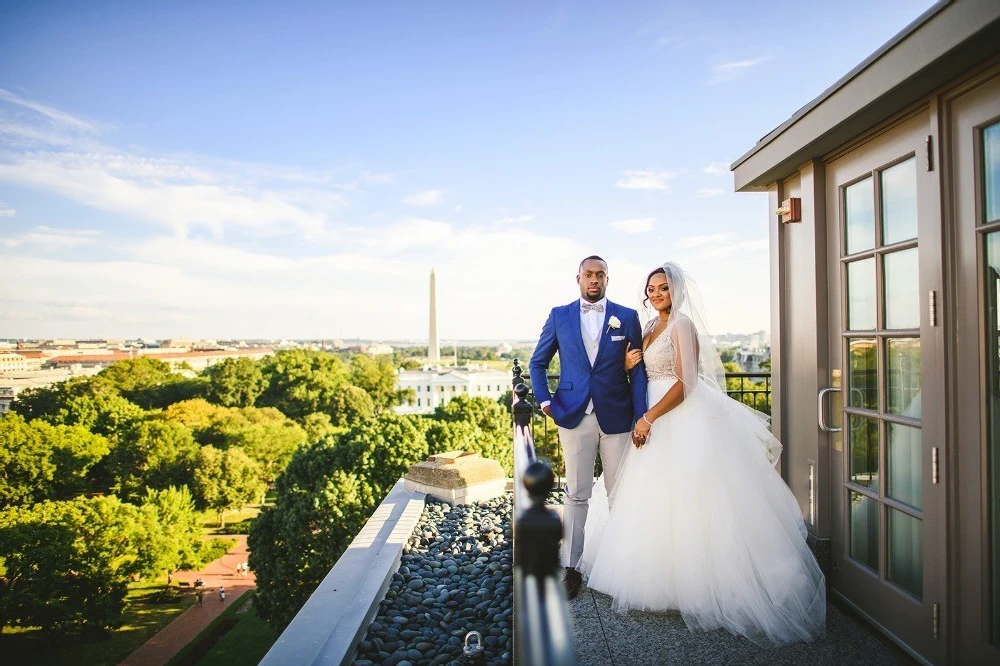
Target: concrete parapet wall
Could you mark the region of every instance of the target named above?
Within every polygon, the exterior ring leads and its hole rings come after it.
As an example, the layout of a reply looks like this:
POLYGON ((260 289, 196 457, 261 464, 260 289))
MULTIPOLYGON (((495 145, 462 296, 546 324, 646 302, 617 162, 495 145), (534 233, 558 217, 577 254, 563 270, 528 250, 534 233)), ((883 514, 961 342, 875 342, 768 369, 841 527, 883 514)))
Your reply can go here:
POLYGON ((350 664, 356 654, 356 646, 374 617, 394 574, 398 570, 403 549, 421 515, 425 501, 425 493, 405 489, 402 478, 394 486, 339 560, 261 661, 261 666, 314 665, 331 665, 350 664))

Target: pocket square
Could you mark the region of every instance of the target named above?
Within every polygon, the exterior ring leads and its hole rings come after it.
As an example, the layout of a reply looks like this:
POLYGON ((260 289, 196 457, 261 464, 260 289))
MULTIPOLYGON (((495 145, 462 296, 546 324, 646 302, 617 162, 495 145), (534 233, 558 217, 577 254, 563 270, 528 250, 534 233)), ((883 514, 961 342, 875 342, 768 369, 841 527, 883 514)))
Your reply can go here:
POLYGON ((617 336, 613 335, 611 338, 611 341, 616 342, 625 340, 625 336, 621 335, 617 336))

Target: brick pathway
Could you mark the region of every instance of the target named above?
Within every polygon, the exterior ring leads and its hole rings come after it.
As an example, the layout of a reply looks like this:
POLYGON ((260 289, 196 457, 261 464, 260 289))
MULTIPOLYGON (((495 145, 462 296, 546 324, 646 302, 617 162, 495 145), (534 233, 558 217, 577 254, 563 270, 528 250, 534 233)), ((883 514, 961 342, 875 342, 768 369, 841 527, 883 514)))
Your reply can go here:
POLYGON ((163 666, 179 651, 189 643, 233 602, 246 592, 255 588, 255 578, 252 571, 243 576, 236 573, 237 564, 247 561, 246 536, 235 536, 239 542, 221 558, 207 565, 203 570, 197 572, 183 571, 173 575, 173 583, 187 582, 193 595, 194 581, 200 577, 204 582, 205 593, 202 608, 195 603, 123 661, 118 666, 163 666), (220 585, 225 587, 226 602, 220 602, 218 591, 220 585))

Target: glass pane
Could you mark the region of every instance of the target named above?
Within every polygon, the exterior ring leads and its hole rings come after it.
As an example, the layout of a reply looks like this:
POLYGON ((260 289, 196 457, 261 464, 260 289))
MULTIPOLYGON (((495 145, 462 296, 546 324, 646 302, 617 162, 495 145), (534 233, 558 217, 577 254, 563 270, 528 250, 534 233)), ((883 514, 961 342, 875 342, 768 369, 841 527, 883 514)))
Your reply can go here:
POLYGON ((878 410, 878 402, 877 352, 875 339, 851 339, 849 345, 849 373, 848 378, 850 395, 849 402, 851 406, 865 409, 878 410))
POLYGON ((985 129, 983 140, 984 169, 985 221, 994 221, 1000 218, 1000 122, 985 129))
POLYGON ((881 174, 882 224, 883 235, 882 244, 886 245, 915 238, 917 233, 916 161, 912 159, 885 170, 881 174))
POLYGON ((887 494, 892 498, 918 508, 922 508, 922 450, 920 429, 896 424, 887 424, 887 485, 887 494))
POLYGON ((918 328, 920 324, 919 305, 918 254, 917 248, 887 254, 884 258, 885 324, 886 329, 903 329, 918 328))
POLYGON ((861 330, 874 329, 876 325, 875 280, 875 260, 872 258, 849 263, 847 267, 848 319, 848 326, 850 330, 861 330))
POLYGON ((878 422, 874 419, 850 416, 850 478, 854 483, 878 491, 879 453, 879 441, 878 422))
POLYGON ((992 607, 992 639, 994 644, 1000 644, 1000 509, 1000 430, 1000 231, 986 235, 985 261, 986 267, 984 278, 986 347, 984 351, 986 370, 986 403, 988 414, 988 438, 987 445, 989 526, 990 532, 991 601, 992 607))
POLYGON ((886 345, 886 354, 887 408, 888 412, 914 418, 921 418, 921 354, 920 339, 888 339, 886 345))
POLYGON ((875 240, 875 230, 874 221, 875 217, 873 179, 869 177, 845 189, 846 254, 850 254, 874 248, 875 240))
POLYGON ((874 571, 878 572, 879 522, 879 506, 877 501, 859 493, 851 491, 849 495, 850 499, 850 556, 874 571))
POLYGON ((922 595, 922 521, 897 510, 889 508, 887 515, 888 528, 887 551, 887 579, 920 598, 922 595))

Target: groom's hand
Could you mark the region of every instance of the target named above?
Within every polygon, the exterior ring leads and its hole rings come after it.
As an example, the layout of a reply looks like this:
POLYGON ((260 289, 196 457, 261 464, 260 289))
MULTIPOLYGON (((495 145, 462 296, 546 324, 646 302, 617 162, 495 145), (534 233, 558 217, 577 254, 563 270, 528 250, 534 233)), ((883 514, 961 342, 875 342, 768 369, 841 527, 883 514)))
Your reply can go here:
POLYGON ((547 404, 541 408, 541 410, 544 414, 550 418, 552 418, 551 413, 550 405, 547 404))

